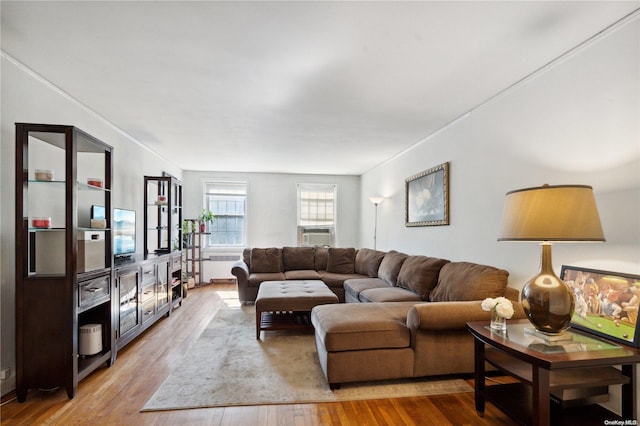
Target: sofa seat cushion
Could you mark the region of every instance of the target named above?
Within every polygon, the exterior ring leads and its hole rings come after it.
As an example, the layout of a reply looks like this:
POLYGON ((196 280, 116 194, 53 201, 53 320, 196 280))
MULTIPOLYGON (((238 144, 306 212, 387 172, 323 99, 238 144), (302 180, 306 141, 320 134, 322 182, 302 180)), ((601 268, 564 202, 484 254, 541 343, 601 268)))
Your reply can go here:
POLYGON ((509 273, 504 270, 489 266, 466 262, 453 262, 444 266, 440 272, 438 284, 434 290, 430 293, 430 300, 435 302, 460 301, 482 300, 488 297, 497 297, 503 295, 508 282, 509 273))
POLYGON ((249 287, 259 287, 262 282, 267 281, 278 281, 286 279, 284 273, 280 272, 274 273, 252 273, 249 275, 248 284, 249 287))
POLYGON ((311 321, 315 328, 316 338, 320 339, 328 352, 352 351, 373 349, 396 348, 408 348, 411 344, 411 334, 406 324, 407 313, 414 303, 403 303, 359 304, 345 304, 323 305, 314 307, 311 316, 311 321))
POLYGON ((321 278, 320 274, 314 270, 290 270, 284 272, 285 280, 320 280, 321 278))
POLYGON ((387 286, 386 288, 374 288, 363 290, 359 295, 359 300, 362 302, 403 302, 407 301, 422 302, 422 298, 417 294, 412 291, 397 287, 391 287, 387 286))
POLYGON ((381 279, 377 278, 359 278, 355 279, 349 279, 344 281, 345 294, 349 294, 354 300, 359 300, 359 296, 361 291, 374 288, 390 288, 389 284, 381 279))
POLYGON ((332 288, 334 287, 338 288, 343 289, 344 281, 351 279, 364 278, 368 278, 365 276, 353 273, 350 274, 334 273, 326 271, 318 271, 321 277, 321 279, 327 286, 332 288))

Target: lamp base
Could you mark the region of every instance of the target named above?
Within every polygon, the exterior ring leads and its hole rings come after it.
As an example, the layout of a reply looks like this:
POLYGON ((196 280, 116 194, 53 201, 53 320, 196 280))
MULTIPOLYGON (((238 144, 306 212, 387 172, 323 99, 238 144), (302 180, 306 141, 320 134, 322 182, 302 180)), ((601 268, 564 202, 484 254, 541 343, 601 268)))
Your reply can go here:
POLYGON ((529 320, 534 326, 537 331, 550 334, 557 334, 568 328, 573 315, 575 304, 571 289, 559 278, 554 273, 551 260, 551 244, 545 241, 541 246, 541 264, 539 273, 523 286, 521 297, 522 306, 529 320))
POLYGON ((524 332, 530 335, 542 340, 548 343, 552 343, 564 341, 571 341, 572 337, 569 333, 563 332, 565 331, 555 334, 550 334, 539 331, 534 328, 530 327, 525 327, 524 332))

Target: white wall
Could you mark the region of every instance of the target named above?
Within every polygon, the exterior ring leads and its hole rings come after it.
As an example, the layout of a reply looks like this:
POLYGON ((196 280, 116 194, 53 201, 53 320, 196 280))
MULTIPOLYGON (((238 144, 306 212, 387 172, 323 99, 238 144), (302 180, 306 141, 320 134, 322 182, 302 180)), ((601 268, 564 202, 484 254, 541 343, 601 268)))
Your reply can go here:
POLYGON ((510 271, 510 286, 520 289, 524 283, 535 274, 539 265, 539 247, 534 243, 497 242, 505 193, 511 190, 545 184, 587 184, 593 186, 606 239, 605 244, 555 244, 553 249, 556 274, 563 264, 636 274, 640 274, 640 18, 607 34, 561 61, 481 106, 407 152, 362 175, 361 243, 371 241, 373 230, 373 207, 365 195, 379 194, 388 197, 379 205, 378 228, 378 248, 490 264, 510 271), (450 226, 408 228, 404 226, 404 179, 446 161, 450 161, 450 226))
POLYGON ((347 247, 357 247, 359 240, 359 223, 360 176, 311 175, 264 173, 224 173, 185 171, 183 175, 184 213, 186 217, 197 217, 203 206, 202 188, 204 180, 242 181, 248 183, 248 197, 247 214, 249 227, 247 231, 247 247, 297 246, 297 215, 296 204, 298 183, 331 183, 337 185, 337 197, 336 246, 347 247))
POLYGON ((2 369, 11 367, 12 373, 10 379, 1 381, 0 390, 3 395, 15 387, 15 322, 14 297, 15 278, 14 274, 15 252, 15 122, 74 125, 114 147, 113 159, 114 175, 112 190, 112 206, 137 210, 137 250, 142 252, 142 219, 144 175, 158 175, 165 171, 181 178, 181 170, 146 149, 101 118, 12 60, 3 53, 1 83, 1 142, 0 159, 1 169, 0 198, 2 202, 0 208, 0 225, 1 233, 0 252, 1 256, 0 271, 1 282, 0 365, 2 369))
POLYGON ((607 242, 603 244, 554 244, 554 263, 557 269, 564 264, 640 274, 640 52, 640 19, 609 33, 556 64, 481 106, 405 153, 362 175, 361 244, 373 239, 373 207, 365 196, 377 193, 387 197, 378 208, 378 247, 437 256, 455 260, 482 262, 505 268, 511 272, 511 285, 518 287, 536 272, 539 260, 538 247, 533 243, 497 242, 505 193, 513 189, 550 184, 587 184, 593 186, 607 242), (446 161, 450 161, 450 226, 410 228, 404 226, 404 184, 405 178, 446 161))

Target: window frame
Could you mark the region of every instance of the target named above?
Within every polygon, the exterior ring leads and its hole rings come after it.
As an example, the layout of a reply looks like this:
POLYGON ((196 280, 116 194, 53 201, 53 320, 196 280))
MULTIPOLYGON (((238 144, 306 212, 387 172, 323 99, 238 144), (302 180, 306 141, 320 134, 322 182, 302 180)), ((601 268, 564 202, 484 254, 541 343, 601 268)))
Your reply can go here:
MULTIPOLYGON (((204 243, 202 248, 205 250, 218 250, 237 249, 246 247, 248 240, 248 205, 249 181, 235 180, 207 179, 203 179, 202 184, 202 209, 209 209, 210 197, 215 197, 216 195, 220 197, 225 196, 244 196, 244 212, 242 216, 243 220, 242 241, 237 244, 212 244, 211 240, 213 233, 204 238, 204 243), (226 186, 229 188, 236 187, 244 189, 244 194, 222 194, 224 193, 214 194, 210 193, 208 189, 214 187, 222 188, 226 186)), ((212 210, 216 218, 214 221, 219 217, 237 217, 237 215, 222 215, 212 210)))

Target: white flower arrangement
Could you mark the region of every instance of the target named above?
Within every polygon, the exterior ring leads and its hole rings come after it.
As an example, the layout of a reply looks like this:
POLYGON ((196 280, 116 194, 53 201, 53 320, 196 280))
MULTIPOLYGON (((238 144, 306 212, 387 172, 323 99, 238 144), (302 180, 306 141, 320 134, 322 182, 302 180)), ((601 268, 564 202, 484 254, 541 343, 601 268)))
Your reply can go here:
POLYGON ((504 297, 498 297, 496 298, 487 298, 482 302, 481 306, 484 311, 495 311, 501 318, 509 319, 513 316, 514 312, 513 306, 511 301, 504 297))

